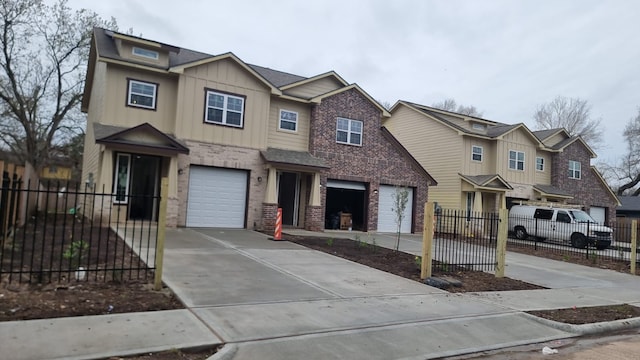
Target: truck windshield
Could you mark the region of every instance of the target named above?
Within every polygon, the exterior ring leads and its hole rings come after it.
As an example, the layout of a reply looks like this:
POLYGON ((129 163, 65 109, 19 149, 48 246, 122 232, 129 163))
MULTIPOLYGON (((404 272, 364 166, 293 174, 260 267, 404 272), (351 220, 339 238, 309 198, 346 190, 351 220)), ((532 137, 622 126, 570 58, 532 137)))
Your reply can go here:
POLYGON ((577 210, 572 210, 570 212, 576 222, 587 222, 596 223, 596 221, 583 211, 577 210))

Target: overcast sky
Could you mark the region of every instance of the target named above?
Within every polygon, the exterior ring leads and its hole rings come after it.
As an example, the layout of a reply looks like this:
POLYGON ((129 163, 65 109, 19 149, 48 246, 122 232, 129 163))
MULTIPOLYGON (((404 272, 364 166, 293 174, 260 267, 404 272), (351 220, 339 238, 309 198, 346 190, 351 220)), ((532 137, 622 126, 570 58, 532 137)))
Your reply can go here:
POLYGON ((214 54, 232 52, 246 62, 304 76, 313 76, 333 69, 349 83, 357 83, 375 99, 392 103, 400 99, 428 105, 453 97, 459 104, 476 105, 486 119, 507 123, 524 123, 535 130, 532 118, 536 107, 560 95, 585 99, 592 105, 592 116, 602 119, 605 143, 596 161, 613 162, 625 149, 622 131, 626 122, 637 114, 640 103, 640 1, 628 0, 590 1, 583 0, 484 1, 426 0, 329 0, 313 1, 291 0, 254 0, 213 1, 197 0, 120 0, 98 1, 69 0, 69 6, 89 8, 104 17, 115 17, 122 32, 132 27, 135 35, 177 46, 214 54))

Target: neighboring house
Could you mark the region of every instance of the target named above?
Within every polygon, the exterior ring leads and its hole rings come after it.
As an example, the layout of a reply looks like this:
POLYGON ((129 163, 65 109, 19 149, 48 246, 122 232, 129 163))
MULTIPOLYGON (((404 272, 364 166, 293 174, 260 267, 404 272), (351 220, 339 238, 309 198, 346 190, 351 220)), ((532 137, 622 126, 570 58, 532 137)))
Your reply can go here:
POLYGON ((618 218, 636 219, 640 219, 640 196, 621 196, 619 197, 621 204, 616 210, 616 214, 618 218))
POLYGON ((245 63, 233 54, 211 55, 102 29, 95 28, 93 37, 82 107, 88 118, 83 161, 83 182, 93 183, 99 191, 112 192, 114 205, 119 208, 120 219, 129 218, 156 220, 158 204, 151 195, 159 194, 160 177, 169 179, 168 226, 247 228, 269 230, 274 229, 277 207, 283 208, 283 225, 314 230, 335 227, 335 216, 349 216, 353 229, 395 231, 389 193, 397 186, 407 186, 412 196, 402 232, 421 231, 423 208, 429 186, 437 183, 381 125, 381 119, 390 114, 357 85, 348 83, 333 71, 308 78, 245 63))
POLYGON ((72 165, 69 164, 69 162, 63 159, 54 159, 50 161, 49 160, 49 164, 43 167, 40 173, 40 180, 45 181, 50 180, 63 181, 67 181, 72 179, 72 165))
POLYGON ((562 129, 531 132, 524 124, 505 124, 437 109, 405 101, 398 101, 391 110, 391 117, 383 121, 384 125, 439 182, 437 187, 430 189, 429 198, 443 208, 473 211, 494 211, 524 201, 556 202, 581 205, 599 220, 603 222, 615 219, 615 208, 619 201, 599 173, 589 163, 596 155, 580 137, 572 137, 562 129))

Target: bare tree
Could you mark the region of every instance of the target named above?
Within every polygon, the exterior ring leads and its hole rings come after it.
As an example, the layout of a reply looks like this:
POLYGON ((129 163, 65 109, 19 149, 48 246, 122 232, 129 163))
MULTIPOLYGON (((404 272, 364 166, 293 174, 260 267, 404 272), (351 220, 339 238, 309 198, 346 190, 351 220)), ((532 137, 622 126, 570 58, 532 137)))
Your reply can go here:
POLYGON ((586 100, 575 98, 569 98, 562 96, 558 96, 550 102, 538 106, 533 116, 536 123, 536 129, 550 129, 563 128, 572 136, 581 136, 583 140, 593 148, 597 149, 603 141, 602 137, 601 120, 591 117, 591 107, 586 100))
POLYGON ((38 170, 45 165, 53 146, 66 142, 82 128, 84 117, 79 113, 78 105, 81 101, 92 30, 95 25, 116 29, 115 19, 104 22, 93 12, 86 10, 71 11, 65 0, 61 0, 50 6, 39 0, 0 0, 0 141, 23 161, 28 162, 38 170))
POLYGON ((454 112, 465 115, 476 117, 482 117, 483 113, 476 108, 476 107, 472 105, 467 106, 460 104, 459 106, 453 98, 449 98, 439 103, 433 103, 432 107, 443 110, 447 111, 454 112))
POLYGON ((627 144, 627 151, 619 160, 615 166, 609 166, 605 167, 608 177, 619 185, 616 191, 617 195, 625 195, 640 196, 640 187, 637 186, 640 184, 640 108, 639 106, 637 115, 633 118, 629 120, 624 129, 623 135, 627 144))
POLYGON ((394 220, 395 220, 397 227, 397 236, 395 250, 398 251, 399 247, 402 221, 405 217, 405 213, 407 205, 409 192, 407 187, 395 186, 395 192, 391 194, 393 202, 392 209, 395 216, 394 220))

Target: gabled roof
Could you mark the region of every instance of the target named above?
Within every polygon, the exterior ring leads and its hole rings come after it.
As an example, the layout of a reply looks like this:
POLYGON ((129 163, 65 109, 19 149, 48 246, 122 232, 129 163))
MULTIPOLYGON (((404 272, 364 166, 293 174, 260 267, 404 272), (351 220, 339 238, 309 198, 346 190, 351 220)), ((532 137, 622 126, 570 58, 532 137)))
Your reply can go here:
POLYGON ((546 196, 563 198, 570 199, 574 198, 574 195, 568 192, 556 187, 550 185, 542 184, 537 184, 533 186, 534 190, 538 191, 541 195, 546 196))
POLYGON ((551 147, 550 148, 557 151, 561 151, 563 150, 570 145, 577 141, 579 141, 589 152, 592 158, 596 158, 598 156, 597 155, 587 143, 579 136, 574 136, 560 142, 556 144, 551 147))
POLYGON ((563 132, 568 136, 566 137, 570 137, 569 135, 564 128, 557 128, 553 129, 549 129, 533 131, 533 134, 537 137, 542 141, 556 135, 557 134, 563 132))
POLYGON ((391 116, 387 109, 382 106, 379 102, 374 99, 365 91, 356 84, 351 84, 351 85, 340 88, 329 92, 324 94, 319 95, 309 100, 312 102, 320 103, 323 99, 343 92, 348 91, 353 89, 359 92, 373 104, 382 111, 382 117, 389 117, 391 116))
POLYGON ((459 173, 458 175, 465 181, 477 188, 489 189, 498 190, 511 190, 514 188, 498 174, 478 175, 464 175, 459 173))
POLYGON ((133 127, 123 127, 99 124, 100 123, 94 123, 94 134, 96 143, 103 144, 130 146, 167 151, 174 153, 178 153, 189 154, 189 149, 185 144, 178 140, 172 135, 162 132, 148 123, 144 123, 133 127), (143 132, 150 134, 166 144, 127 140, 126 135, 143 132))
POLYGON ((275 86, 279 88, 284 86, 290 84, 302 81, 308 78, 301 76, 280 71, 252 64, 247 64, 249 66, 275 86))
POLYGON ((412 162, 415 168, 425 176, 428 180, 428 186, 436 186, 438 183, 428 172, 402 144, 396 139, 386 127, 383 126, 380 128, 382 136, 386 139, 398 150, 407 158, 412 162))
POLYGON ((341 77, 334 71, 330 71, 310 78, 303 79, 294 83, 291 83, 281 87, 281 90, 285 90, 306 84, 324 78, 331 77, 335 79, 344 86, 350 85, 341 77))
POLYGON ((604 178, 595 166, 591 166, 591 169, 594 174, 600 180, 603 185, 608 191, 609 193, 616 202, 618 206, 622 205, 620 199, 608 184, 604 178))
POLYGON ((617 211, 640 211, 640 196, 620 196, 619 199, 620 204, 617 208, 617 211))
POLYGON ((265 151, 261 151, 261 155, 265 160, 266 162, 278 164, 284 164, 308 167, 321 169, 324 168, 329 168, 322 159, 312 156, 309 152, 305 152, 273 148, 269 148, 265 151))

